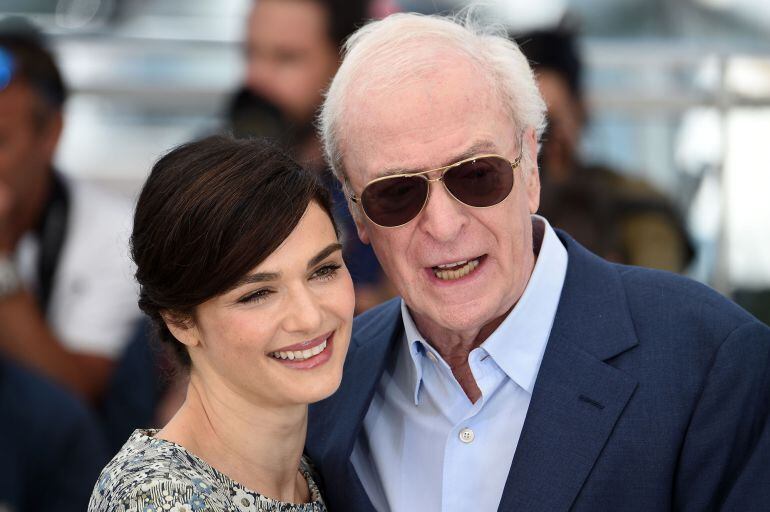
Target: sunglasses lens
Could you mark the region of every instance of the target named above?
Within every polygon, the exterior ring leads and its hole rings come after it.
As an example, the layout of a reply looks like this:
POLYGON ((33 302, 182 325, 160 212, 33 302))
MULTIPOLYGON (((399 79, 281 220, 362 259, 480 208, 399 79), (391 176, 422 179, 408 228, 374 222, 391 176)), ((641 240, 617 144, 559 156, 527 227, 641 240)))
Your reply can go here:
POLYGON ((418 215, 422 208, 428 193, 428 181, 419 177, 399 177, 379 181, 369 184, 362 193, 361 202, 367 216, 375 223, 387 227, 399 226, 406 223, 418 215))
POLYGON ((447 171, 444 175, 444 182, 448 190, 460 201, 468 205, 476 207, 486 207, 495 205, 504 200, 512 190, 514 178, 511 164, 505 159, 498 157, 484 157, 461 164, 447 171))

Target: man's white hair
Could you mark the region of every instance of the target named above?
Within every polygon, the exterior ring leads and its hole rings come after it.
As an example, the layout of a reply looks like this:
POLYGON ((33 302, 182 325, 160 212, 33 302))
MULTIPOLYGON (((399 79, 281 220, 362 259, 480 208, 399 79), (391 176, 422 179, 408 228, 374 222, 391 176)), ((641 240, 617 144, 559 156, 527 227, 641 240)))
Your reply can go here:
POLYGON ((344 59, 327 92, 319 116, 319 129, 328 163, 339 180, 347 185, 347 174, 342 164, 341 141, 345 135, 343 121, 349 113, 347 104, 352 91, 387 90, 424 77, 428 73, 457 62, 458 57, 463 58, 478 70, 480 79, 488 82, 496 97, 509 112, 516 129, 521 132, 528 128, 535 129, 538 140, 546 126, 545 105, 528 62, 516 44, 507 38, 504 31, 475 22, 471 13, 456 18, 408 13, 398 13, 363 26, 348 39, 343 48, 344 59))

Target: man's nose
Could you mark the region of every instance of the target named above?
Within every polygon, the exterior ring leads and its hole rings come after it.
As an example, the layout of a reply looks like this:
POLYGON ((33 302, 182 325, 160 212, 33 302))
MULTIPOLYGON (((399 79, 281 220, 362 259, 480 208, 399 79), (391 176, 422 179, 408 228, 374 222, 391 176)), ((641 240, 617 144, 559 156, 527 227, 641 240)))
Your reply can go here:
POLYGON ((468 222, 467 207, 450 195, 442 180, 435 180, 430 183, 428 200, 419 218, 420 228, 427 233, 438 242, 450 242, 455 240, 468 222))

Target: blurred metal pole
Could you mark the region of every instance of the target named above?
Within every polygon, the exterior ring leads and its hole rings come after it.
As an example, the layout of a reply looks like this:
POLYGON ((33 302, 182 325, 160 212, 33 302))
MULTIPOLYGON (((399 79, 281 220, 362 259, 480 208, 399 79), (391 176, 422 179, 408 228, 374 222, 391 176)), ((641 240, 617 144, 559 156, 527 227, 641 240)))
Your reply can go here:
POLYGON ((716 92, 716 106, 719 113, 720 123, 721 149, 720 162, 716 169, 716 178, 719 189, 719 222, 715 260, 715 267, 712 285, 717 290, 728 297, 733 292, 730 280, 730 193, 726 170, 726 160, 729 153, 729 117, 731 106, 731 95, 728 89, 727 77, 729 62, 729 56, 725 53, 720 53, 718 57, 718 69, 719 77, 718 88, 716 92))

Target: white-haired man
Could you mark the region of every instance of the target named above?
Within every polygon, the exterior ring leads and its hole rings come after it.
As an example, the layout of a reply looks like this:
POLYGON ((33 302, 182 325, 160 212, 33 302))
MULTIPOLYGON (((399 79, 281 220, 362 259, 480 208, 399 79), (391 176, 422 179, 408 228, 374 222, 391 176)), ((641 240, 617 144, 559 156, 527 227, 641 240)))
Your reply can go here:
POLYGON ((700 285, 669 274, 610 264, 588 253, 564 233, 555 233, 544 218, 536 216, 540 190, 536 158, 545 109, 529 66, 515 45, 504 38, 480 34, 447 18, 395 15, 364 27, 348 41, 346 56, 328 92, 320 122, 328 158, 347 191, 361 240, 370 244, 402 297, 358 317, 340 391, 311 410, 307 449, 323 475, 330 511, 429 511, 506 510, 547 511, 756 509, 770 500, 769 329, 733 304, 700 285))

